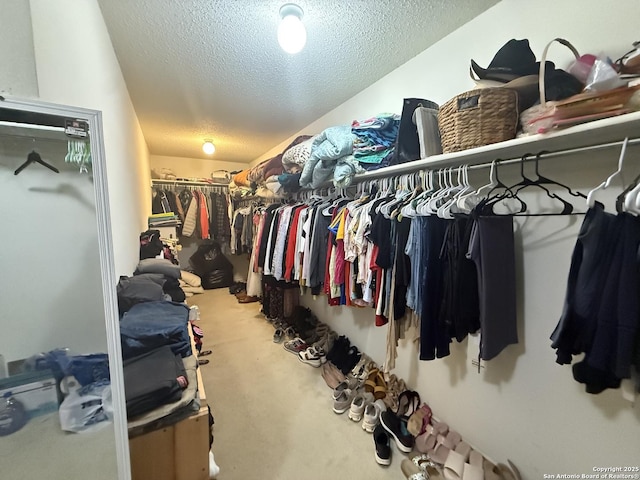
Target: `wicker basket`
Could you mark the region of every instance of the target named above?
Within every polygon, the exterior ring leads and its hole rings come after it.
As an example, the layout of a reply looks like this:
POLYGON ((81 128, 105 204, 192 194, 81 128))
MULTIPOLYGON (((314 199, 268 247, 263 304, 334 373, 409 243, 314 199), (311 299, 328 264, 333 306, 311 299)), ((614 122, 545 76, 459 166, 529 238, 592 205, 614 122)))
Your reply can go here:
POLYGON ((498 87, 473 90, 466 92, 455 97, 441 107, 437 117, 441 135, 443 153, 455 152, 515 138, 518 125, 518 100, 517 93, 513 90, 498 87))

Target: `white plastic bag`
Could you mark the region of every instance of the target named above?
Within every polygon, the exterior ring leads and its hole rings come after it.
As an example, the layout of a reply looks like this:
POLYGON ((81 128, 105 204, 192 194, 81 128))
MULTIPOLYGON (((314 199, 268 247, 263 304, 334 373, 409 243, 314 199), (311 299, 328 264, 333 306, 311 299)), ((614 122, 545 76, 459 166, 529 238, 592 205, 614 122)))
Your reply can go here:
POLYGON ((105 426, 113 419, 113 412, 110 382, 95 382, 79 389, 70 392, 60 405, 59 412, 60 423, 63 430, 76 433, 96 431, 105 426))

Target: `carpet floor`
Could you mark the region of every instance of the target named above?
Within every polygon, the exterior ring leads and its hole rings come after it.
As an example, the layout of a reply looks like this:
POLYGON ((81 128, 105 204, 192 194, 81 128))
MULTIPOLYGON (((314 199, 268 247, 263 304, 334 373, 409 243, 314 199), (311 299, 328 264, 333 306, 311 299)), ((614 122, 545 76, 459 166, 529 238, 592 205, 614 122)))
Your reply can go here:
POLYGON ((201 367, 207 397, 215 419, 213 450, 216 462, 221 470, 217 480, 245 480, 264 479, 275 480, 378 479, 401 479, 400 461, 405 457, 392 443, 392 464, 388 468, 376 464, 373 437, 361 428, 361 424, 351 421, 346 414, 338 415, 332 411, 332 391, 320 376, 320 370, 303 363, 272 340, 273 326, 261 315, 259 303, 241 304, 226 289, 210 290, 187 300, 189 304, 198 306, 201 318, 198 323, 204 331, 203 348, 212 350, 209 363, 201 367))

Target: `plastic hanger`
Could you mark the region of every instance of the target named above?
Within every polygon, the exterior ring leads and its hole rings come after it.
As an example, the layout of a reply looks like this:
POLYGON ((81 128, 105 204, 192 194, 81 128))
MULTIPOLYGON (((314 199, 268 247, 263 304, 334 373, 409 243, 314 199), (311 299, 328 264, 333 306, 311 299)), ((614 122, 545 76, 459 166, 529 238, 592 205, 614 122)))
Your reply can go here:
MULTIPOLYGON (((563 208, 561 212, 557 213, 559 215, 567 215, 573 213, 573 205, 554 193, 550 191, 542 184, 538 182, 538 179, 532 180, 524 175, 524 165, 526 157, 531 155, 529 154, 524 154, 520 161, 520 172, 522 180, 516 184, 510 187, 510 189, 513 193, 515 195, 529 187, 536 187, 543 190, 547 195, 550 198, 557 200, 562 204, 563 208)), ((552 215, 548 213, 546 214, 538 214, 541 215, 552 215)))
POLYGON ((468 164, 466 164, 461 166, 461 179, 459 179, 460 187, 447 204, 443 207, 443 214, 449 216, 445 218, 453 218, 453 213, 464 213, 458 206, 458 202, 460 198, 468 192, 472 188, 469 182, 468 173, 468 164))
POLYGON ((637 216, 640 215, 640 182, 625 196, 624 203, 624 211, 628 212, 637 216))
POLYGON ((454 206, 460 192, 464 192, 468 187, 468 181, 465 185, 464 179, 467 165, 460 165, 457 169, 457 185, 453 186, 447 193, 447 198, 443 204, 438 209, 437 213, 439 217, 447 219, 452 219, 454 218, 451 212, 452 207, 454 206))
POLYGON ((41 155, 34 150, 27 155, 27 160, 14 171, 14 175, 18 175, 21 172, 27 167, 33 163, 38 163, 42 165, 56 173, 60 173, 58 169, 41 159, 41 155))
POLYGON ((595 195, 598 191, 603 190, 609 187, 614 178, 618 176, 622 171, 624 163, 625 153, 629 138, 625 137, 622 147, 620 156, 618 162, 618 169, 603 182, 588 193, 586 202, 588 208, 593 208, 596 202, 595 195))
POLYGON ((438 186, 436 189, 435 180, 435 172, 433 175, 433 179, 432 188, 422 197, 418 203, 415 208, 417 215, 422 216, 427 216, 432 214, 433 212, 429 209, 429 205, 432 199, 440 192, 443 187, 443 170, 439 169, 437 172, 437 182, 438 186))
POLYGON ((434 173, 430 171, 425 172, 420 170, 417 174, 420 179, 421 179, 420 184, 416 190, 416 195, 412 198, 410 198, 400 210, 399 217, 415 218, 417 216, 416 207, 421 197, 427 194, 430 189, 430 182, 434 173))
POLYGON ((626 212, 635 214, 635 212, 626 210, 626 198, 633 190, 637 189, 640 181, 640 174, 631 183, 616 199, 616 209, 617 213, 622 213, 626 212))
POLYGON ((492 187, 487 194, 487 198, 481 201, 478 206, 483 213, 495 215, 494 206, 499 202, 508 198, 517 200, 520 205, 520 209, 518 211, 509 213, 509 215, 513 215, 515 213, 524 213, 527 209, 526 203, 509 187, 500 180, 498 173, 499 160, 496 161, 494 174, 495 178, 494 179, 495 186, 492 187), (492 193, 500 188, 504 189, 504 193, 491 196, 492 193))
POLYGON ((559 182, 548 178, 541 175, 539 171, 539 163, 540 157, 544 154, 549 153, 546 151, 540 151, 535 157, 535 173, 537 177, 536 182, 539 184, 547 184, 554 185, 562 187, 567 190, 569 194, 576 197, 580 197, 585 199, 588 197, 582 193, 578 191, 573 191, 570 187, 559 182))

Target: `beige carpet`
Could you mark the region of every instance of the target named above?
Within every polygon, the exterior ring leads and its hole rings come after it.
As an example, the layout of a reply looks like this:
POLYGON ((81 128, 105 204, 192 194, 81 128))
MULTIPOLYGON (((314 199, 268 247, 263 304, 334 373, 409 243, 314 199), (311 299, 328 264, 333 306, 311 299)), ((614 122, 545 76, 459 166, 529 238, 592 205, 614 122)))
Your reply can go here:
POLYGON ((362 430, 361 425, 350 420, 346 414, 338 415, 332 411, 332 392, 321 377, 320 370, 305 364, 272 340, 273 328, 260 313, 260 303, 240 304, 226 289, 208 291, 190 298, 188 303, 199 307, 201 315, 200 325, 204 331, 203 349, 211 349, 210 363, 201 367, 208 399, 215 419, 213 452, 220 469, 219 480, 252 480, 403 479, 399 462, 406 457, 393 446, 391 467, 381 467, 375 461, 372 435, 362 430))

